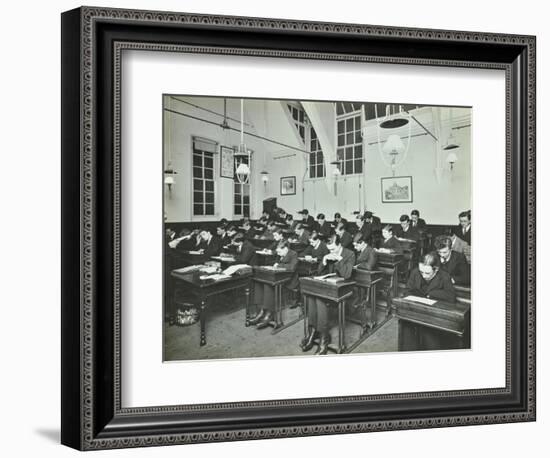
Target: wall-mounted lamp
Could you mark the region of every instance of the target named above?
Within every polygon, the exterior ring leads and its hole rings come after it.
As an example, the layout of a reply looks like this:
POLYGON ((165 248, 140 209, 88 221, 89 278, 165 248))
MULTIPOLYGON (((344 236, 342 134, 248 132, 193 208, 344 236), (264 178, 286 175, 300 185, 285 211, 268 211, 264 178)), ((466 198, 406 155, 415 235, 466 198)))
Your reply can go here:
POLYGON ((169 168, 164 171, 165 175, 164 180, 164 184, 168 186, 168 190, 170 194, 171 192, 171 188, 173 187, 171 186, 175 184, 175 176, 177 172, 170 168, 169 168))
POLYGON ((261 179, 264 185, 264 187, 267 187, 267 184, 269 180, 269 174, 267 171, 263 170, 259 173, 261 174, 261 179))
POLYGON ((450 164, 450 168, 451 172, 453 170, 453 166, 458 160, 456 153, 452 152, 450 152, 447 157, 446 160, 446 162, 450 164))

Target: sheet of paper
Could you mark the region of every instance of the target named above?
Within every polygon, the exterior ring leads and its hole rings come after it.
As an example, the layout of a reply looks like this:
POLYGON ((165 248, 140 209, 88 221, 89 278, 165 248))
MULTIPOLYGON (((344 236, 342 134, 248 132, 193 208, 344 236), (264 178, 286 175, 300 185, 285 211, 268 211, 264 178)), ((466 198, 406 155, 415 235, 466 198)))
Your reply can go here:
POLYGON ((408 300, 421 303, 428 305, 432 305, 436 303, 438 301, 422 297, 410 295, 403 298, 406 300, 408 300))
POLYGON ((224 274, 229 276, 234 274, 237 270, 248 267, 250 267, 246 264, 238 264, 230 266, 222 272, 224 274))

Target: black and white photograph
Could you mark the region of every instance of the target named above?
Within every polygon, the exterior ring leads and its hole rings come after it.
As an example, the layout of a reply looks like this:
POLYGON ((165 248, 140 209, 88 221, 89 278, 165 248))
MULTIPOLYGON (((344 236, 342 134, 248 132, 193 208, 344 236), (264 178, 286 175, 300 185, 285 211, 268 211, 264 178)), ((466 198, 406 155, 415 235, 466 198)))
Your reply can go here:
POLYGON ((163 361, 177 361, 269 357, 309 357, 386 352, 469 350, 472 313, 471 295, 472 159, 472 107, 385 103, 381 101, 289 100, 166 94, 162 96, 163 134, 163 201, 164 255, 163 361))

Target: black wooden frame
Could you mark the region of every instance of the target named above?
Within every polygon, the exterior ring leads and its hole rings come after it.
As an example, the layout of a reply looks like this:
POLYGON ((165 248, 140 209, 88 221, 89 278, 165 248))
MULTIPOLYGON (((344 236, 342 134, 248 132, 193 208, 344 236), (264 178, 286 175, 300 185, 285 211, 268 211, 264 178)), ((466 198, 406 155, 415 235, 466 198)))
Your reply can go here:
POLYGON ((251 18, 82 7, 62 14, 62 443, 78 449, 95 449, 403 429, 535 420, 535 37, 527 36, 251 18), (507 223, 506 236, 507 383, 505 388, 463 391, 269 401, 217 405, 181 406, 123 409, 120 404, 120 204, 119 111, 120 79, 117 70, 122 49, 138 49, 341 60, 502 69, 506 72, 507 223))
POLYGON ((381 202, 386 203, 412 203, 414 199, 413 194, 413 181, 412 176, 408 175, 400 175, 402 176, 388 177, 382 177, 380 178, 381 182, 381 202), (410 200, 406 201, 390 201, 384 200, 384 180, 388 180, 393 178, 410 178, 410 200))
POLYGON ((283 177, 280 177, 280 197, 295 195, 296 195, 296 176, 287 176, 283 177), (293 178, 294 182, 294 192, 292 193, 283 194, 283 180, 288 179, 290 178, 293 178))

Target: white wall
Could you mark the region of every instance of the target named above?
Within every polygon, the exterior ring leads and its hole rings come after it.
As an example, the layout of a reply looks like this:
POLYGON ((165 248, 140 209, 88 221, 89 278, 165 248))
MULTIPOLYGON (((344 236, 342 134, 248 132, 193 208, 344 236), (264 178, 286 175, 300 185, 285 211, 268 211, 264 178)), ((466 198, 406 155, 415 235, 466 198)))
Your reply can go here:
MULTIPOLYGON (((0 183, 3 223, 0 228, 2 254, 0 300, 4 311, 0 326, 3 378, 0 393, 2 438, 0 449, 4 456, 76 457, 82 454, 59 445, 60 349, 59 305, 60 301, 60 158, 60 12, 80 6, 82 1, 60 0, 54 3, 31 0, 23 7, 14 1, 3 5, 4 24, 0 31, 3 46, 2 99, 2 119, 0 183), (29 260, 38 258, 43 272, 33 276, 30 292, 29 260), (29 100, 40 102, 38 112, 29 112, 29 100), (28 225, 40 225, 39 237, 28 225), (40 122, 31 121, 31 116, 39 116, 40 122), (34 33, 21 34, 22 27, 34 33)), ((443 428, 385 433, 375 433, 139 449, 102 452, 110 457, 149 457, 153 456, 224 457, 338 456, 345 452, 380 456, 435 457, 474 457, 487 452, 496 457, 544 456, 550 424, 550 396, 545 388, 550 381, 549 356, 550 334, 544 331, 550 323, 547 290, 539 286, 538 335, 538 419, 536 423, 443 428)), ((528 0, 521 2, 484 2, 464 0, 450 8, 435 0, 360 3, 342 0, 336 3, 281 0, 273 2, 210 0, 94 0, 93 4, 117 7, 303 19, 340 22, 351 22, 537 35, 538 107, 547 107, 550 103, 549 85, 550 75, 550 32, 543 2, 528 0)), ((539 109, 538 167, 539 227, 547 227, 550 221, 546 208, 550 189, 550 180, 544 179, 550 172, 550 141, 543 128, 550 123, 549 110, 539 109)), ((548 237, 538 236, 538 259, 546 259, 550 253, 548 237)), ((543 279, 550 275, 548 262, 540 262, 538 277, 543 279)))

